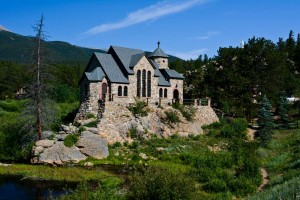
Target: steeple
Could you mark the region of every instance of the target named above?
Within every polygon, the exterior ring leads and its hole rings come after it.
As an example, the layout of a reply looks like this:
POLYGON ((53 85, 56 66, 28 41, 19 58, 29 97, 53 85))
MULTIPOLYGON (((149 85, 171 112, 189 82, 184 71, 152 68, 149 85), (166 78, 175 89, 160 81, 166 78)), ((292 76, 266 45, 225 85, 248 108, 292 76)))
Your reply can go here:
POLYGON ((159 65, 161 69, 163 68, 167 68, 168 70, 168 57, 169 57, 160 47, 160 41, 158 41, 157 44, 158 46, 155 51, 152 52, 149 56, 149 58, 156 62, 158 65, 159 63, 159 65))

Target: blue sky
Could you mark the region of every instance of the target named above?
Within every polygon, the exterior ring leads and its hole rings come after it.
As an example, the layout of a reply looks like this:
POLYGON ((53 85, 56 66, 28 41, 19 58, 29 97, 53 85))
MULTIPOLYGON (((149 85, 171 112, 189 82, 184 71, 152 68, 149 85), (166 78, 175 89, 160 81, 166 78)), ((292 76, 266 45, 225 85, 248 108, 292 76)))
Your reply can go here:
POLYGON ((93 48, 107 48, 111 45, 115 45, 152 51, 157 47, 157 40, 161 41, 161 47, 166 53, 178 56, 184 59, 197 58, 199 54, 206 54, 210 57, 216 55, 219 47, 238 46, 241 40, 246 41, 254 36, 267 38, 277 42, 279 37, 286 38, 291 29, 295 34, 300 33, 300 1, 296 0, 161 0, 44 0, 0 0, 0 24, 13 32, 23 35, 34 35, 32 27, 43 13, 45 20, 45 26, 49 40, 65 41, 75 45, 93 48))

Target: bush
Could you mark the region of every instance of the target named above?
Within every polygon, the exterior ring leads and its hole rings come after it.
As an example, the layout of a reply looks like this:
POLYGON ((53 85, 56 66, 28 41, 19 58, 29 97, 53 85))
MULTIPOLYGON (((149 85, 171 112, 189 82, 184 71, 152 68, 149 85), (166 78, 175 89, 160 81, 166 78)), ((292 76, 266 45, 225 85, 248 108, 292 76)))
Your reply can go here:
POLYGON ((182 104, 176 103, 171 105, 173 106, 172 107, 179 110, 184 118, 188 121, 193 121, 194 119, 195 114, 196 112, 196 108, 195 108, 192 106, 186 106, 182 104))
POLYGON ((93 122, 90 122, 84 126, 88 127, 97 127, 98 122, 96 121, 91 121, 93 122))
POLYGON ((96 116, 92 113, 88 113, 86 117, 89 119, 92 118, 96 118, 96 116))
POLYGON ((140 144, 136 141, 133 141, 131 145, 129 147, 132 149, 137 149, 139 145, 140 144))
POLYGON ((120 142, 116 142, 111 146, 113 149, 121 146, 121 143, 120 142))
POLYGON ((147 105, 146 102, 137 100, 136 98, 135 100, 135 104, 131 106, 130 105, 128 109, 133 113, 131 114, 142 116, 147 116, 148 114, 148 110, 146 108, 147 105))
POLYGON ((179 117, 176 111, 165 111, 166 119, 167 122, 168 120, 168 123, 175 123, 180 122, 179 117))
POLYGON ((78 132, 79 130, 79 134, 80 133, 86 130, 87 129, 83 126, 80 126, 78 132))
POLYGON ((204 185, 203 184, 203 189, 210 192, 224 192, 228 190, 227 184, 222 180, 220 179, 210 179, 212 180, 208 180, 210 181, 204 185))
POLYGON ((138 137, 138 132, 137 127, 132 125, 130 129, 129 130, 129 136, 133 139, 139 138, 138 137))
POLYGON ((78 141, 78 137, 77 136, 73 134, 69 134, 69 136, 68 134, 64 140, 64 145, 67 147, 71 147, 78 141))
POLYGON ((169 169, 151 166, 151 167, 145 169, 141 169, 142 172, 136 172, 130 179, 129 190, 127 197, 129 199, 141 199, 145 200, 158 199, 162 200, 173 199, 173 200, 178 199, 194 199, 195 186, 193 182, 190 178, 186 177, 182 171, 172 171, 169 169))

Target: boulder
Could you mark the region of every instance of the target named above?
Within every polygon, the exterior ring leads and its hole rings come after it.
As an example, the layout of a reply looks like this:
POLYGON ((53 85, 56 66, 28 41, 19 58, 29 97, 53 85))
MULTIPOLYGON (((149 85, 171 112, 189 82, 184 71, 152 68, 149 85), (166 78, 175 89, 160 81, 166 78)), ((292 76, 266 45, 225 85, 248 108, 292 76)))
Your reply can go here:
POLYGON ((72 124, 67 125, 69 126, 65 125, 61 125, 61 131, 63 131, 69 134, 74 134, 78 132, 78 128, 77 127, 72 125, 72 124))
POLYGON ((80 137, 76 144, 76 146, 80 148, 81 153, 86 154, 84 155, 90 156, 97 159, 101 159, 105 158, 109 155, 108 148, 108 144, 106 140, 101 138, 99 137, 101 136, 92 133, 88 131, 84 131, 80 137))
POLYGON ((35 146, 38 147, 38 146, 45 147, 45 148, 50 147, 54 145, 54 141, 53 140, 49 140, 47 139, 45 140, 40 140, 35 143, 35 146))
POLYGON ((148 156, 146 154, 142 153, 139 154, 139 155, 142 159, 147 160, 148 158, 148 156))
POLYGON ((93 163, 89 162, 85 162, 84 165, 85 168, 89 168, 88 169, 93 167, 95 165, 93 163))
POLYGON ((61 165, 67 163, 78 163, 78 162, 86 159, 87 157, 81 153, 77 147, 75 146, 70 147, 70 148, 65 146, 63 143, 64 142, 57 141, 54 145, 46 149, 39 155, 38 159, 38 163, 50 164, 55 165, 61 165))
POLYGON ((55 140, 59 141, 63 141, 67 136, 69 134, 56 134, 55 136, 55 140))
POLYGON ((44 151, 45 148, 41 146, 37 146, 33 147, 33 155, 36 156, 37 156, 44 151))
POLYGON ((42 134, 42 139, 45 140, 43 139, 47 139, 52 135, 54 135, 54 132, 50 131, 43 131, 42 134))
POLYGON ((87 131, 91 132, 95 134, 98 134, 99 131, 98 128, 93 127, 89 127, 88 126, 87 131))

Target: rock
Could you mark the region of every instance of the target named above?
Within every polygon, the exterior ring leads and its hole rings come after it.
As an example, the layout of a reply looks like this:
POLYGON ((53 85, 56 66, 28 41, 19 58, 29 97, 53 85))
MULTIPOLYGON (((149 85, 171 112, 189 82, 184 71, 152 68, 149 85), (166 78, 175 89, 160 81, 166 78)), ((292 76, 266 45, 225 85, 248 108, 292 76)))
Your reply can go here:
POLYGON ((147 160, 148 158, 148 156, 146 154, 142 153, 139 154, 139 155, 142 159, 147 160))
POLYGON ((38 147, 38 146, 45 147, 45 148, 50 147, 54 145, 54 141, 53 140, 49 140, 47 139, 45 140, 40 140, 35 143, 35 146, 38 147))
POLYGON ((0 163, 0 166, 6 167, 11 165, 12 164, 8 164, 0 163))
POLYGON ((44 151, 44 147, 40 146, 37 146, 33 148, 33 155, 36 156, 37 156, 44 151))
POLYGON ((89 168, 88 169, 93 167, 95 165, 91 162, 85 162, 84 165, 85 168, 89 168))
POLYGON ((109 155, 108 148, 108 144, 106 140, 101 138, 99 137, 101 136, 92 133, 88 131, 84 131, 80 137, 76 144, 77 147, 79 147, 81 152, 86 155, 97 159, 101 159, 105 158, 109 155))
POLYGON ((64 140, 67 136, 69 134, 56 134, 55 136, 55 140, 60 141, 64 141, 64 140))
POLYGON ((120 155, 119 152, 116 152, 114 155, 117 157, 120 155))
POLYGON ((66 134, 66 132, 64 131, 59 131, 58 135, 59 134, 66 134))
POLYGON ((50 131, 43 131, 42 134, 42 138, 41 136, 42 140, 47 139, 53 135, 54 135, 54 132, 50 131))
POLYGON ((63 125, 61 125, 61 131, 63 131, 69 134, 74 134, 78 132, 78 128, 77 127, 72 125, 72 124, 67 125, 69 126, 63 125))
POLYGON ((55 165, 61 165, 67 163, 78 163, 78 162, 86 159, 87 157, 81 153, 77 147, 75 146, 70 147, 70 148, 65 146, 63 143, 64 142, 57 141, 54 145, 46 149, 39 155, 38 159, 38 163, 50 164, 55 165))
POLYGON ((98 128, 93 127, 89 127, 88 126, 87 131, 91 132, 95 134, 98 134, 99 131, 98 128))
POLYGON ((157 147, 156 150, 159 151, 164 151, 166 149, 162 147, 157 147))

